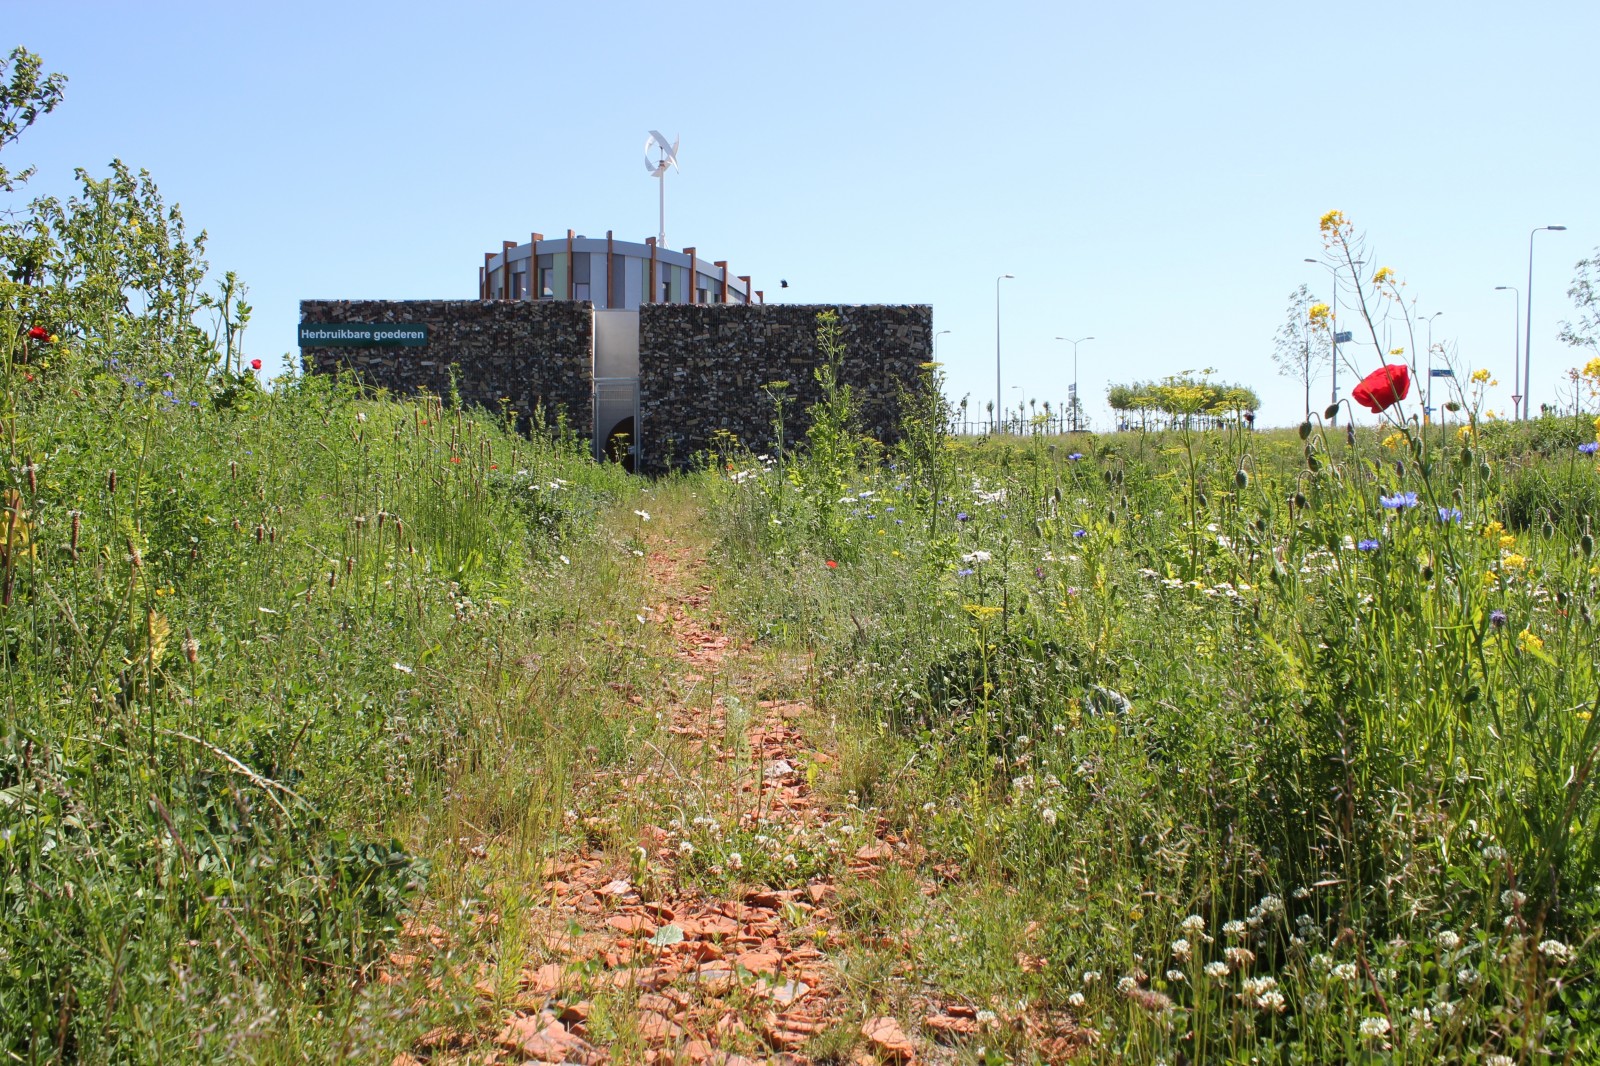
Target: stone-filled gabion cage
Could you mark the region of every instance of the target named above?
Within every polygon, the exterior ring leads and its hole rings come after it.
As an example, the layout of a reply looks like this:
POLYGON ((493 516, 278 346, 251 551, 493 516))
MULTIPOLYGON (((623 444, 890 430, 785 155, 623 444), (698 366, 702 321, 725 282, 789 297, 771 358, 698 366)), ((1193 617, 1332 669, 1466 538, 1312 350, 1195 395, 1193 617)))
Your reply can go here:
POLYGON ((863 430, 886 443, 894 439, 900 422, 902 393, 918 387, 931 352, 932 310, 927 305, 647 304, 636 310, 605 310, 577 301, 309 300, 301 302, 301 352, 306 372, 335 373, 349 368, 365 383, 403 395, 424 389, 444 396, 454 381, 463 401, 495 410, 504 402, 524 418, 541 408, 549 421, 559 415, 602 456, 617 458, 644 472, 687 466, 725 431, 756 452, 772 449, 773 402, 765 385, 786 381, 788 443, 806 431, 805 410, 822 396, 815 374, 823 359, 817 344, 818 313, 836 312, 845 349, 842 378, 858 399, 863 430))

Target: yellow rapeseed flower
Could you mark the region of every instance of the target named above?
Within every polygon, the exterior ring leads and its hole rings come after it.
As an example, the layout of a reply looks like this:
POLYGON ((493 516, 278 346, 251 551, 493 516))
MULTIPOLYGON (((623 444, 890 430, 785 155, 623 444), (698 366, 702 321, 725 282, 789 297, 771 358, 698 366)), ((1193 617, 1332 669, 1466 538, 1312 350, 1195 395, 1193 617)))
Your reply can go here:
POLYGON ((1500 522, 1496 521, 1491 521, 1483 528, 1482 535, 1486 538, 1491 538, 1496 536, 1503 532, 1504 528, 1500 522))
POLYGON ((1332 310, 1328 304, 1319 302, 1311 306, 1308 311, 1308 316, 1311 323, 1317 326, 1326 326, 1332 310))
POLYGON ((1390 449, 1397 449, 1404 441, 1404 434, 1398 432, 1394 432, 1385 437, 1381 443, 1383 447, 1390 449))
POLYGON ((1498 575, 1491 571, 1486 571, 1483 575, 1482 580, 1482 584, 1486 586, 1496 586, 1499 580, 1498 575))
POLYGON ((1490 380, 1490 372, 1485 368, 1480 368, 1472 372, 1471 380, 1476 383, 1484 383, 1490 380))
POLYGON ((1458 439, 1462 441, 1467 441, 1471 439, 1474 434, 1472 426, 1470 424, 1460 426, 1457 431, 1458 439))
POLYGON ((1506 555, 1502 560, 1502 565, 1509 570, 1519 571, 1525 569, 1527 565, 1527 561, 1526 556, 1513 552, 1506 555))
POLYGON ((984 620, 1000 613, 1002 609, 1000 606, 977 604, 964 604, 963 608, 974 617, 980 620, 984 620))
POLYGON ((1380 268, 1373 277, 1372 282, 1375 286, 1393 282, 1396 273, 1390 268, 1386 266, 1380 268))
POLYGON ((1586 363, 1582 372, 1583 376, 1587 378, 1600 380, 1600 357, 1596 357, 1591 359, 1586 363))
POLYGON ((1341 210, 1331 210, 1322 215, 1319 224, 1319 229, 1323 232, 1335 231, 1343 226, 1346 220, 1341 210))
POLYGON ((1526 628, 1518 634, 1517 641, 1519 649, 1526 652, 1544 649, 1544 641, 1526 628))
POLYGON ((1404 347, 1397 347, 1391 349, 1389 353, 1392 356, 1403 356, 1405 351, 1404 347))
POLYGON ((1499 539, 1499 546, 1503 549, 1509 550, 1515 548, 1517 541, 1515 536, 1510 534, 1502 534, 1499 539))

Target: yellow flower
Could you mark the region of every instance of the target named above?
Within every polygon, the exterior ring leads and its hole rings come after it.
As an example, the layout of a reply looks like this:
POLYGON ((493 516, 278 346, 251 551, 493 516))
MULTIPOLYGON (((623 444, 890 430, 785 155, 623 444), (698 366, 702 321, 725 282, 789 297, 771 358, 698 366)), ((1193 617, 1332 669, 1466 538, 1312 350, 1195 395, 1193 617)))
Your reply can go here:
POLYGON ((1499 546, 1503 549, 1509 550, 1515 548, 1517 542, 1515 536, 1510 534, 1504 534, 1499 539, 1499 546))
POLYGON ((1470 424, 1460 426, 1457 431, 1458 439, 1462 441, 1469 441, 1473 436, 1473 428, 1470 424))
POLYGON ((1594 421, 1593 425, 1597 438, 1600 439, 1600 416, 1597 416, 1594 421))
POLYGON ((1513 552, 1506 555, 1502 561, 1502 565, 1509 570, 1519 571, 1525 569, 1527 565, 1527 561, 1526 556, 1513 552))
POLYGON ((1600 379, 1600 357, 1596 357, 1591 359, 1586 363, 1582 373, 1584 377, 1592 379, 1600 379))
POLYGON ((1391 348, 1389 354, 1392 356, 1400 356, 1404 355, 1405 349, 1402 347, 1391 348))
POLYGON ((1390 449, 1397 449, 1404 441, 1404 434, 1398 432, 1394 432, 1385 437, 1381 443, 1383 447, 1390 449))
POLYGON ((1578 720, 1586 722, 1590 720, 1592 716, 1591 712, 1587 710, 1579 711, 1576 716, 1578 720))
POLYGON ((1492 571, 1486 571, 1483 575, 1482 584, 1486 586, 1496 586, 1499 580, 1498 576, 1492 571))
POLYGON ((977 604, 964 604, 963 608, 974 617, 980 620, 984 620, 1000 613, 1002 608, 998 606, 977 604))
POLYGON ((1499 521, 1490 521, 1484 528, 1482 534, 1486 538, 1490 538, 1498 535, 1503 532, 1504 527, 1499 521))
POLYGON ((1325 233, 1337 230, 1344 226, 1346 219, 1342 212, 1338 210, 1331 210, 1322 215, 1319 224, 1319 229, 1325 233))
POLYGON ((1311 324, 1319 327, 1327 324, 1332 310, 1328 304, 1319 302, 1311 306, 1308 311, 1308 316, 1311 324))
POLYGON ((1518 634, 1517 641, 1519 649, 1526 652, 1544 649, 1544 643, 1542 639, 1526 628, 1518 634))
POLYGON ((1373 276, 1372 283, 1376 286, 1391 283, 1395 277, 1395 272, 1390 267, 1382 267, 1373 276))
POLYGON ((1490 372, 1485 368, 1479 368, 1472 373, 1471 380, 1476 383, 1486 383, 1490 378, 1490 372))

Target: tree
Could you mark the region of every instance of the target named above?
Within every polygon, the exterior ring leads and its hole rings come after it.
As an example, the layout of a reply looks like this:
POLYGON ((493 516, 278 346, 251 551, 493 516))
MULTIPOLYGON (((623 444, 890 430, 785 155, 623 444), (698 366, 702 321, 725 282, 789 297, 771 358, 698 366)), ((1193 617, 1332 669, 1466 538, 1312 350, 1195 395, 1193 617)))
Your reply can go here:
POLYGON ((1304 389, 1305 418, 1309 421, 1311 410, 1310 399, 1312 382, 1320 376, 1320 367, 1328 362, 1328 331, 1320 327, 1313 310, 1324 305, 1315 303, 1306 285, 1302 284, 1289 295, 1285 320, 1276 333, 1272 358, 1281 375, 1300 381, 1304 389))
MULTIPOLYGON (((66 77, 54 72, 41 78, 42 64, 41 59, 20 46, 13 49, 8 58, 0 64, 0 150, 17 141, 23 132, 41 116, 52 111, 61 101, 66 77)), ((0 164, 0 191, 11 192, 31 176, 34 169, 27 168, 14 175, 0 164)))
POLYGON ((1575 277, 1568 293, 1578 311, 1577 322, 1563 322, 1561 338, 1573 346, 1587 348, 1600 356, 1600 246, 1592 256, 1577 263, 1575 277))

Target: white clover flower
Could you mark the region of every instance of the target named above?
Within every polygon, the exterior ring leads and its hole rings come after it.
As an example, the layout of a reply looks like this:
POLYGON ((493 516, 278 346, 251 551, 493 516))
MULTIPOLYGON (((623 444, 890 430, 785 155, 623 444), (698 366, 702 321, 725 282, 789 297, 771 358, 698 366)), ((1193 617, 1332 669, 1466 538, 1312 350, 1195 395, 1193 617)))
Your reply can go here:
POLYGON ((680 853, 686 856, 693 854, 695 849, 692 843, 688 840, 684 840, 679 845, 678 849, 680 853))
POLYGON ((1117 983, 1117 989, 1120 993, 1127 994, 1132 992, 1137 989, 1138 985, 1136 980, 1130 976, 1124 976, 1119 979, 1117 983))
POLYGON ((1203 933, 1206 927, 1205 919, 1197 914, 1191 914, 1183 919, 1179 927, 1188 935, 1195 936, 1203 933))
POLYGON ((729 868, 733 870, 740 870, 743 866, 743 861, 741 853, 737 852, 733 852, 729 854, 727 862, 729 868))
POLYGON ((980 1028, 987 1029, 996 1026, 998 1020, 995 1012, 985 1009, 977 1012, 975 1016, 975 1021, 980 1028))
POLYGON ((1563 964, 1572 961, 1575 955, 1574 949, 1559 940, 1548 939, 1538 943, 1538 951, 1552 961, 1559 964, 1563 964))
POLYGON ((1477 971, 1467 967, 1462 967, 1456 973, 1456 980, 1458 984, 1468 987, 1475 985, 1482 980, 1481 974, 1477 971))
POLYGON ((1067 1004, 1074 1009, 1082 1009, 1086 1004, 1086 999, 1082 993, 1075 991, 1067 997, 1067 1004))
POLYGON ((1318 1014, 1327 1007, 1327 998, 1321 994, 1313 992, 1308 994, 1301 999, 1301 1009, 1308 1014, 1318 1014))
POLYGON ((1503 905, 1509 908, 1516 908, 1521 906, 1526 900, 1526 895, 1518 890, 1512 889, 1508 889, 1502 893, 1500 898, 1503 905))
POLYGON ((1171 943, 1171 950, 1173 957, 1181 961, 1188 961, 1192 953, 1192 947, 1190 943, 1187 939, 1181 938, 1171 943))
POLYGON ((1082 982, 1086 987, 1101 979, 1102 975, 1099 971, 1090 970, 1082 972, 1082 982))
POLYGON ((1425 1007, 1412 1007, 1409 1013, 1413 1021, 1423 1026, 1431 1026, 1432 1019, 1429 1009, 1425 1007))
POLYGON ((1175 983, 1182 983, 1186 981, 1186 976, 1183 971, 1175 969, 1168 969, 1165 975, 1168 981, 1175 983))
POLYGON ((1488 845, 1482 849, 1481 853, 1484 859, 1493 862, 1500 862, 1504 861, 1509 857, 1509 853, 1504 848, 1497 845, 1488 845))
POLYGON ((1387 1018, 1382 1016, 1369 1016, 1362 1019, 1359 1029, 1362 1036, 1371 1039, 1381 1038, 1390 1032, 1391 1026, 1387 1018))
POLYGON ((1258 997, 1257 1004, 1261 1009, 1270 1013, 1282 1013, 1286 1010, 1287 1002, 1282 993, 1275 990, 1269 990, 1258 997))
POLYGON ((1219 961, 1214 961, 1207 964, 1204 968, 1206 975, 1219 980, 1227 977, 1230 969, 1226 963, 1219 961))
POLYGON ((1357 980, 1358 972, 1356 965, 1352 963, 1342 963, 1333 967, 1331 972, 1333 977, 1337 980, 1353 983, 1357 980))
POLYGON ((1247 928, 1244 922, 1237 920, 1231 920, 1223 925, 1223 931, 1226 936, 1233 937, 1243 936, 1246 932, 1247 928))
POLYGON ((1434 1015, 1441 1021, 1446 1020, 1453 1017, 1456 1010, 1456 1004, 1449 1001, 1441 1001, 1434 1006, 1433 1011, 1434 1015))
POLYGON ((1269 894, 1261 899, 1256 909, 1262 917, 1267 917, 1279 916, 1285 913, 1285 906, 1282 898, 1274 894, 1269 894))
POLYGON ((990 562, 992 558, 991 552, 980 550, 963 554, 961 558, 963 562, 970 564, 980 564, 990 562))
POLYGON ((1246 948, 1231 946, 1224 949, 1224 956, 1230 964, 1242 968, 1253 964, 1256 957, 1254 952, 1246 948))
POLYGON ((925 814, 932 814, 936 812, 936 804, 932 802, 928 802, 924 804, 922 809, 925 814))
POLYGON ((1276 988, 1278 983, 1275 978, 1269 975, 1265 975, 1260 977, 1248 978, 1241 982, 1241 990, 1248 996, 1259 996, 1276 988))
POLYGON ((1454 950, 1460 946, 1461 940, 1460 936, 1456 933, 1450 930, 1443 930, 1437 936, 1437 942, 1441 948, 1448 951, 1454 950))
POLYGON ((1044 823, 1049 826, 1056 826, 1058 817, 1057 812, 1052 808, 1046 807, 1041 812, 1041 818, 1044 823))
POLYGON ((1317 973, 1327 973, 1333 966, 1333 961, 1332 957, 1324 953, 1318 953, 1311 958, 1310 964, 1313 971, 1317 973))
POLYGON ((1502 1054, 1493 1054, 1485 1057, 1484 1062, 1484 1066, 1515 1066, 1515 1060, 1510 1056, 1502 1054))

